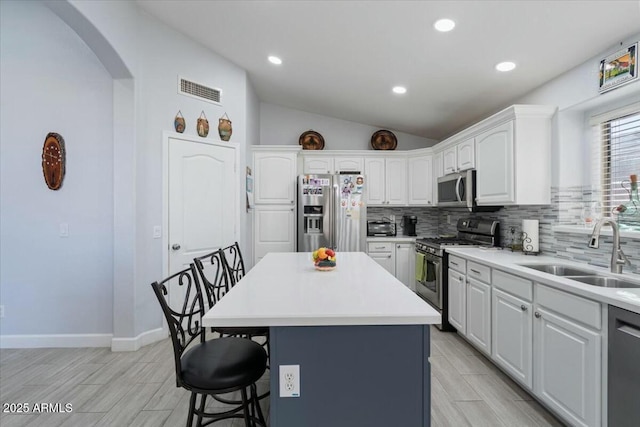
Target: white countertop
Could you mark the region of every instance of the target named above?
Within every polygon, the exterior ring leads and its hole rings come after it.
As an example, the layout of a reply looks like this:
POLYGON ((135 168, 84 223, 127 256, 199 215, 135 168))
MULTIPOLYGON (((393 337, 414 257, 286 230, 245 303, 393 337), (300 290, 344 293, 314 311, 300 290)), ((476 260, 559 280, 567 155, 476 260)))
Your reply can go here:
POLYGON ((596 273, 620 278, 640 283, 640 276, 628 273, 620 274, 613 274, 607 269, 573 261, 543 255, 531 256, 505 250, 478 248, 447 248, 446 251, 451 254, 460 256, 534 281, 539 283, 594 300, 598 302, 609 304, 638 313, 640 313, 640 288, 607 288, 585 284, 577 281, 524 267, 518 264, 551 264, 572 266, 596 273))
POLYGON ((383 237, 367 236, 367 242, 383 242, 406 243, 414 243, 417 237, 415 236, 387 236, 383 237))
POLYGON ((441 322, 440 314, 363 252, 337 253, 337 268, 332 271, 316 271, 309 253, 269 253, 201 319, 203 326, 315 326, 338 325, 388 325, 437 324, 441 322))

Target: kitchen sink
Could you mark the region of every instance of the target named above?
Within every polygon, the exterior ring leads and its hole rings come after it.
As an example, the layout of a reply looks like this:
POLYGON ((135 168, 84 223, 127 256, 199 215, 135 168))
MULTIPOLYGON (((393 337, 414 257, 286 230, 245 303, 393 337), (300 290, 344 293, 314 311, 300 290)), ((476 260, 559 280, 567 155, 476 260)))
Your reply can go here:
POLYGON ((531 265, 521 265, 521 266, 547 273, 558 276, 584 276, 591 275, 594 273, 588 270, 584 270, 562 265, 533 264, 531 265))
POLYGON ((640 283, 628 281, 623 279, 619 279, 614 277, 598 276, 576 276, 572 277, 568 277, 569 279, 581 282, 587 284, 595 286, 613 288, 640 288, 640 283))

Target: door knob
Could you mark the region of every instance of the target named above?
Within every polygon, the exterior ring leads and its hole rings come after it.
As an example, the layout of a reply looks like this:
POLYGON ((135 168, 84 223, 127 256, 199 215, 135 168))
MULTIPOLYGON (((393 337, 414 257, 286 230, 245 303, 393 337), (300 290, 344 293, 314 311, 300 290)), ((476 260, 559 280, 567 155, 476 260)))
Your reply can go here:
POLYGON ((178 243, 172 245, 172 249, 176 251, 180 249, 181 248, 180 244, 176 244, 178 243))

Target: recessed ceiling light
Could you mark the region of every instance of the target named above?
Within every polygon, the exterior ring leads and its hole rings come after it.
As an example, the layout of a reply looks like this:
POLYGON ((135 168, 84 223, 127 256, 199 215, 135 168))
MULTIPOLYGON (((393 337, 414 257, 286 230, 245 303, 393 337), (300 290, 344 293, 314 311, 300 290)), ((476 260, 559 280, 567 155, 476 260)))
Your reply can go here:
POLYGON ((499 63, 494 67, 499 71, 504 72, 510 71, 516 68, 516 64, 512 62, 508 61, 503 62, 499 63))
POLYGON ((435 22, 434 24, 434 28, 439 31, 443 32, 447 32, 452 30, 455 26, 455 22, 453 20, 444 18, 446 19, 441 19, 435 22))
POLYGON ((397 94, 402 94, 406 93, 407 89, 405 87, 401 86, 396 86, 394 87, 393 87, 392 91, 397 94))
POLYGON ((282 61, 279 57, 275 56, 269 56, 268 59, 270 63, 277 65, 281 65, 282 63, 282 61))

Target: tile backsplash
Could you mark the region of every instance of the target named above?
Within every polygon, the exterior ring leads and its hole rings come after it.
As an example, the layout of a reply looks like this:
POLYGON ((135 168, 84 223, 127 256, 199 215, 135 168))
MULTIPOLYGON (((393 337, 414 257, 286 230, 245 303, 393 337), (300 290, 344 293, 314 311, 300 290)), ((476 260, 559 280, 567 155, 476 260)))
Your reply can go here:
MULTIPOLYGON (((578 186, 564 188, 552 187, 552 205, 520 206, 505 207, 496 213, 470 213, 464 210, 417 207, 406 208, 400 207, 367 207, 368 219, 375 220, 395 215, 398 226, 398 235, 402 234, 402 215, 417 215, 418 221, 416 229, 418 236, 431 237, 446 234, 456 234, 456 219, 464 217, 478 217, 499 220, 501 228, 501 246, 507 246, 511 239, 510 229, 515 229, 516 236, 520 235, 523 219, 538 219, 540 226, 539 232, 541 253, 564 259, 587 263, 597 266, 609 268, 612 249, 612 237, 604 237, 600 239, 600 249, 592 249, 587 246, 590 235, 553 231, 552 227, 559 224, 574 225, 581 224, 582 209, 590 204, 593 196, 590 190, 578 186)), ((621 247, 631 262, 631 266, 625 266, 624 271, 640 274, 640 240, 621 237, 621 247)))

